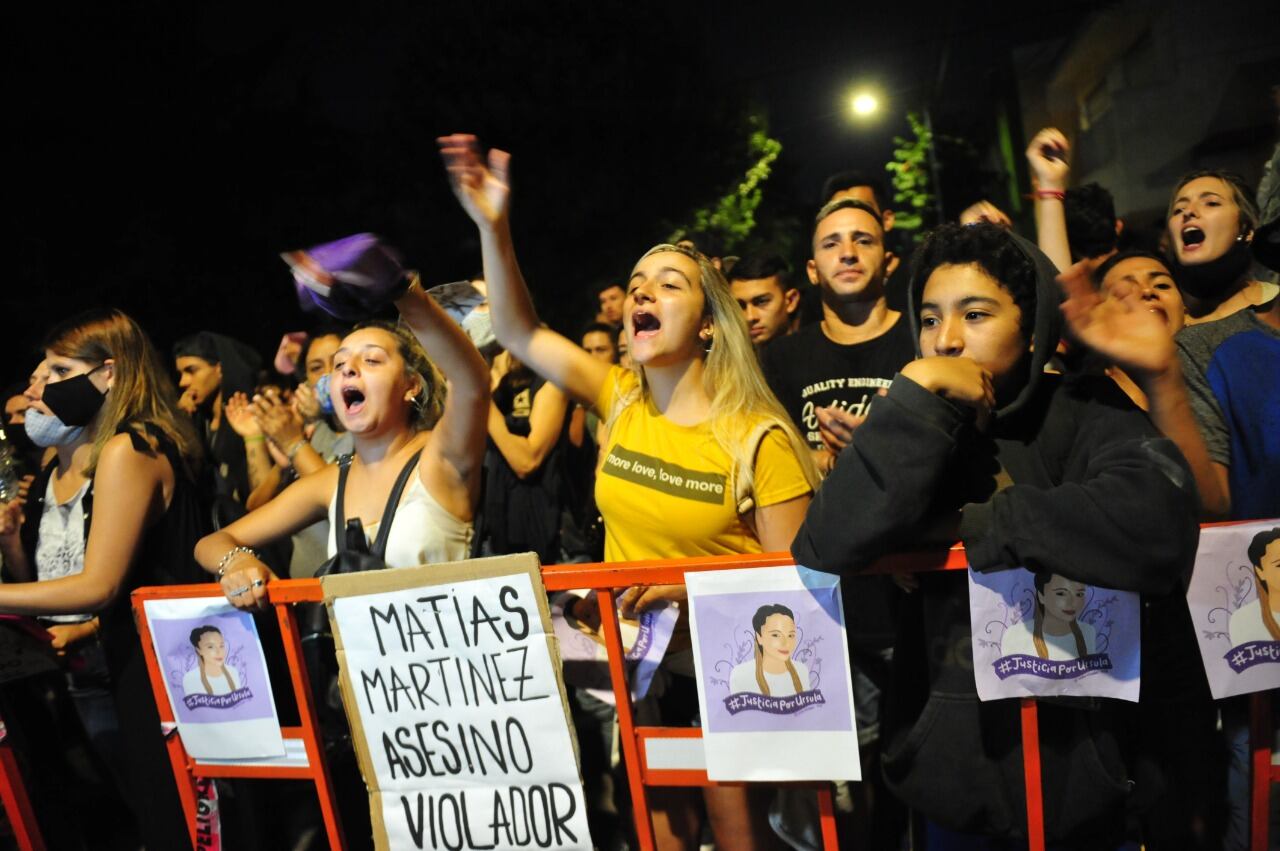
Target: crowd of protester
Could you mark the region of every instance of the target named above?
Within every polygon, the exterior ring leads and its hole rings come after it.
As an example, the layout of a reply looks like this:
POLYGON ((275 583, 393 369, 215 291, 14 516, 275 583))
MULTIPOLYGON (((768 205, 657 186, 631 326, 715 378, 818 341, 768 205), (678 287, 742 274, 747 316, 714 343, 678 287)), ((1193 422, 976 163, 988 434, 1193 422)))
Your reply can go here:
MULTIPOLYGON (((1140 701, 1044 701, 1040 717, 1047 828, 1056 848, 1245 848, 1249 725, 1243 703, 1210 698, 1184 597, 1201 521, 1280 517, 1280 191, 1272 179, 1257 196, 1237 175, 1208 168, 1172 185, 1164 232, 1149 246, 1127 231, 1105 187, 1071 185, 1068 138, 1047 127, 1027 147, 1036 232, 1020 235, 999 207, 984 199, 906 248, 883 180, 863 171, 832 175, 815 201, 803 276, 775 251, 729 258, 707 233, 648 249, 627 273, 582 289, 583 329, 567 337, 541 323, 511 240, 509 155, 461 134, 438 141, 450 184, 478 233, 483 271, 460 283, 428 288, 390 246, 366 234, 286 255, 308 313, 269 360, 242 341, 204 330, 182 338, 165 359, 134 320, 116 309, 79 314, 50 330, 27 383, 5 397, 4 441, 20 472, 18 497, 0 505, 0 613, 34 619, 58 658, 0 686, 0 710, 16 740, 43 825, 53 847, 180 848, 188 842, 127 595, 141 585, 216 581, 236 608, 268 612, 273 581, 349 570, 361 557, 392 568, 532 551, 545 563, 667 559, 791 550, 799 563, 841 575, 864 781, 837 785, 838 817, 846 848, 1014 848, 1025 825, 1016 701, 979 702, 969 658, 968 594, 963 574, 860 575, 883 555, 961 541, 975 571, 1022 567, 1142 595, 1142 684, 1140 701), (725 481, 720 503, 658 491, 608 461, 620 453, 657 458, 725 481)), ((816 810, 806 791, 754 785, 653 790, 650 803, 660 848, 812 848, 816 810)), ((613 708, 569 685, 595 842, 605 849, 633 848, 613 708)), ((315 803, 266 783, 219 782, 226 834, 239 848, 303 847, 322 840, 315 803)), ((670 726, 699 723, 690 650, 676 638, 638 718, 670 726)), ((687 599, 683 585, 631 587, 620 597, 624 617, 687 599)), ((344 815, 353 840, 369 832, 358 778, 352 765, 334 768, 355 803, 344 815)), ((321 682, 316 698, 341 727, 341 708, 321 682)))

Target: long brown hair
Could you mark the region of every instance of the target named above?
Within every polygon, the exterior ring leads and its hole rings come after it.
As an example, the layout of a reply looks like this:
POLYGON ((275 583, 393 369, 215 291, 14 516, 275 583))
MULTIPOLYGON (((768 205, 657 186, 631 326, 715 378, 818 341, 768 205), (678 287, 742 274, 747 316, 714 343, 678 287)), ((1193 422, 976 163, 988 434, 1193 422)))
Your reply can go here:
MULTIPOLYGON (((769 604, 759 608, 752 619, 752 625, 757 637, 753 643, 755 664, 755 678, 761 694, 769 696, 770 692, 763 668, 763 650, 759 639, 765 623, 770 616, 780 614, 789 618, 794 622, 794 614, 789 608, 780 604, 769 604)), ((800 694, 803 690, 803 686, 792 661, 789 657, 785 663, 786 669, 791 678, 795 693, 800 694)))
POLYGON ((1280 527, 1258 533, 1252 540, 1248 549, 1248 555, 1255 573, 1257 595, 1260 605, 1262 620, 1273 640, 1280 641, 1280 627, 1270 606, 1268 585, 1262 574, 1261 563, 1269 546, 1280 539, 1280 527))
MULTIPOLYGON (((1037 654, 1040 658, 1049 659, 1048 648, 1043 636, 1044 605, 1040 600, 1048 581, 1054 574, 1046 572, 1037 572, 1034 579, 1036 598, 1034 602, 1033 641, 1037 654)), ((1071 632, 1075 642, 1078 657, 1083 658, 1088 655, 1086 642, 1077 622, 1073 620, 1070 624, 1071 632)))
POLYGON ((133 319, 119 310, 111 309, 85 313, 55 328, 48 336, 44 348, 59 356, 100 364, 109 359, 114 360, 112 385, 98 414, 86 476, 92 477, 102 449, 125 423, 155 447, 153 439, 146 433, 145 426, 155 427, 174 443, 190 475, 194 475, 202 456, 201 444, 189 419, 177 408, 177 393, 162 360, 147 335, 133 319))

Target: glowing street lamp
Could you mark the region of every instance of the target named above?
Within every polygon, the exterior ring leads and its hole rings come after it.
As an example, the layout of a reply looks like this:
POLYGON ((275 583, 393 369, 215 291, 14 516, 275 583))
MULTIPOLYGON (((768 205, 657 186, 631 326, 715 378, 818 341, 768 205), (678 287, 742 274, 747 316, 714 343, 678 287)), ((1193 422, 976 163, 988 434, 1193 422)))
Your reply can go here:
POLYGON ((875 114, 879 109, 880 103, 876 95, 869 91, 861 91, 852 95, 849 102, 850 108, 854 116, 858 118, 867 118, 875 114))

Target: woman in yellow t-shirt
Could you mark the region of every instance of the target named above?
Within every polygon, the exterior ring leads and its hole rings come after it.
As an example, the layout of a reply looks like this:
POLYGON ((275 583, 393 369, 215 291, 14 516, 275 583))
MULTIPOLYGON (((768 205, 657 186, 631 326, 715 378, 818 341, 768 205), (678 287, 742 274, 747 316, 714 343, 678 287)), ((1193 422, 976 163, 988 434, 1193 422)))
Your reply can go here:
MULTIPOLYGON (((700 252, 672 245, 658 245, 639 259, 626 286, 623 325, 633 366, 628 369, 598 361, 570 340, 540 325, 515 256, 509 224, 508 154, 493 149, 483 161, 476 137, 456 134, 438 140, 454 192, 479 229, 493 328, 498 341, 520 360, 582 402, 592 404, 609 429, 595 495, 606 526, 605 560, 614 561, 787 550, 803 519, 818 477, 804 442, 763 380, 741 312, 722 274, 700 252)), ((767 844, 766 806, 750 805, 746 786, 703 789, 719 849, 748 849, 767 844)), ((692 801, 679 790, 654 790, 651 810, 660 848, 697 848, 698 826, 692 801)), ((627 589, 622 598, 624 614, 634 614, 665 601, 684 600, 684 586, 649 586, 627 589)))

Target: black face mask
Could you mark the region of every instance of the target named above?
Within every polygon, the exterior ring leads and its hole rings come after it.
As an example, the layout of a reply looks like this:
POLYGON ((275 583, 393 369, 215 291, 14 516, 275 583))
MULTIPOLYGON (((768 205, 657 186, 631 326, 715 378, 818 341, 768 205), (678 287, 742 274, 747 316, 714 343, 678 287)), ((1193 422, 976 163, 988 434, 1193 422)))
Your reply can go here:
POLYGON ((106 395, 91 382, 89 375, 101 368, 101 365, 87 373, 61 381, 46 384, 43 391, 42 400, 51 413, 68 426, 82 427, 88 425, 102 406, 106 395))
POLYGON ((1248 273, 1252 260, 1251 244, 1242 238, 1233 243, 1231 248, 1218 258, 1195 265, 1185 265, 1179 262, 1175 252, 1170 258, 1175 281, 1181 290, 1192 297, 1206 301, 1219 300, 1231 294, 1248 273))

